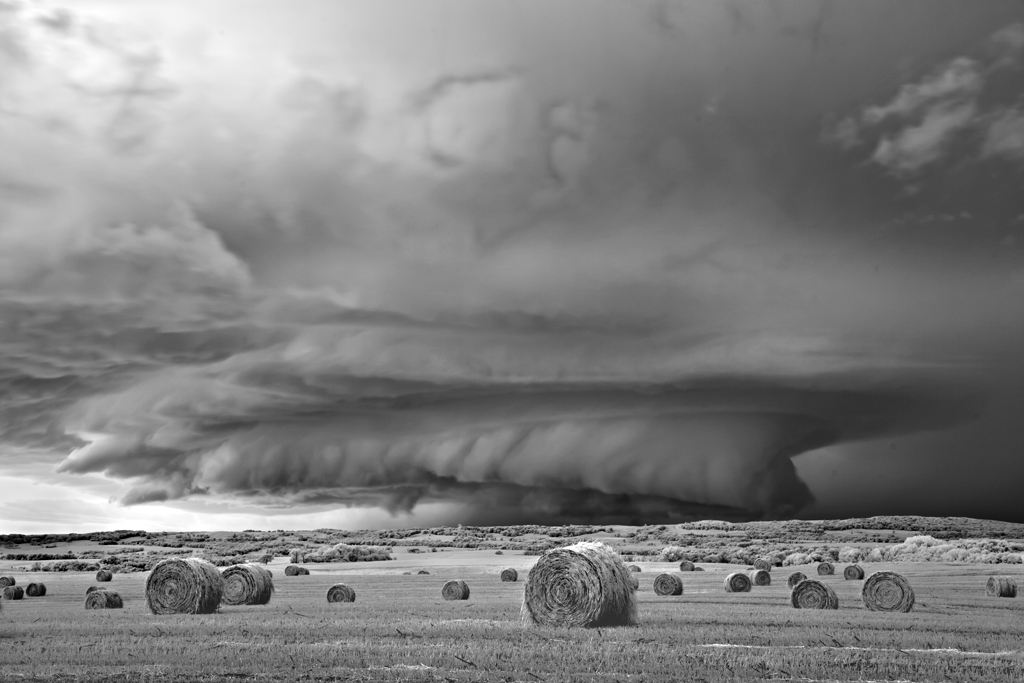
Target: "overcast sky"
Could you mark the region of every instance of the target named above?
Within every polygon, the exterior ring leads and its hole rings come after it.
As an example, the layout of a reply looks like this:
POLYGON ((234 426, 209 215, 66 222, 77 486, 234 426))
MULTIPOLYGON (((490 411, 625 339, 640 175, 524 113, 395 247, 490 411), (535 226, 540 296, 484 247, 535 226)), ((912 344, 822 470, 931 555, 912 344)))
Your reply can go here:
POLYGON ((63 3, 0 0, 0 532, 409 526, 464 523, 650 522, 903 514, 962 515, 1024 521, 1019 490, 1024 468, 1024 4, 1016 0, 741 0, 373 0, 82 0, 63 3))

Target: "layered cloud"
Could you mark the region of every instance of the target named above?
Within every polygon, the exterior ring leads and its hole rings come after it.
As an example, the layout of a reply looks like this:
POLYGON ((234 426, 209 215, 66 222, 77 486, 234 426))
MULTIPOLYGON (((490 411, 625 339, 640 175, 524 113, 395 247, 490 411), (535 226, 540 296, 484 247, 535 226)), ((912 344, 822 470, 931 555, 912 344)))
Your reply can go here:
MULTIPOLYGON (((993 358, 1006 356, 1018 332, 1005 302, 1024 295, 1018 260, 976 256, 939 266, 931 244, 906 252, 861 234, 861 214, 834 218, 828 183, 840 188, 847 175, 807 132, 845 99, 836 93, 766 127, 790 102, 790 81, 751 83, 752 55, 723 49, 717 37, 749 30, 752 44, 790 62, 791 20, 816 51, 841 38, 847 18, 795 6, 781 19, 756 2, 737 13, 705 3, 650 3, 463 5, 455 19, 411 2, 383 8, 311 2, 316 12, 293 12, 272 3, 213 2, 201 25, 176 3, 112 5, 95 0, 90 11, 70 12, 27 1, 0 4, 0 302, 0 469, 19 476, 101 475, 124 485, 117 498, 128 505, 172 501, 321 511, 325 505, 385 511, 406 520, 636 520, 793 515, 814 498, 792 463, 799 453, 854 441, 922 434, 963 424, 985 408, 993 358), (582 11, 603 21, 565 38, 582 11), (410 21, 392 21, 399 5, 410 21)), ((1012 25, 992 39, 989 54, 945 63, 883 104, 864 104, 829 135, 903 176, 942 162, 958 135, 986 123, 983 156, 1019 160, 1019 110, 986 99, 991 84, 1020 66, 1019 31, 1012 25)), ((885 211, 888 199, 870 198, 864 213, 885 211)))

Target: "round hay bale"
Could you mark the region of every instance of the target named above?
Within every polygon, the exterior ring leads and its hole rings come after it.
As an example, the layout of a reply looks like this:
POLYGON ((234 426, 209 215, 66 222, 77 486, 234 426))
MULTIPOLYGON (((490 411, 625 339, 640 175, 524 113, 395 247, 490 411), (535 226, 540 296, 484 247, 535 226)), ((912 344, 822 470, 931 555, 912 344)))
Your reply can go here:
POLYGON ((746 592, 750 592, 752 585, 751 579, 747 574, 740 572, 729 573, 725 579, 725 591, 731 593, 746 592))
POLYGON ((30 583, 25 588, 25 594, 30 597, 42 597, 46 595, 46 585, 40 582, 38 583, 30 583))
POLYGON ((352 588, 341 582, 330 587, 326 593, 327 603, 350 602, 354 602, 356 594, 352 588))
POLYGON ((96 574, 95 578, 97 582, 109 582, 113 579, 113 574, 109 570, 101 569, 96 574))
POLYGON ((506 568, 501 571, 500 576, 502 582, 516 582, 518 579, 518 573, 516 569, 512 568, 506 568))
POLYGON ((422 569, 417 572, 417 575, 428 575, 431 573, 430 572, 424 569, 422 569))
POLYGON ((904 577, 897 573, 889 571, 879 571, 867 578, 862 586, 862 598, 865 605, 869 610, 875 611, 898 612, 911 612, 915 600, 914 591, 904 577))
POLYGON ((753 563, 754 569, 763 571, 770 572, 772 565, 770 561, 764 558, 757 558, 753 563))
POLYGON ((639 573, 642 572, 642 568, 635 564, 629 564, 628 567, 630 571, 639 573))
POLYGON ((835 571, 833 563, 827 562, 820 562, 817 567, 817 571, 818 575, 833 575, 835 571))
POLYGON ((681 578, 674 574, 664 573, 657 576, 654 581, 653 587, 656 594, 662 596, 674 596, 683 594, 684 587, 681 578))
POLYGON ((807 579, 807 576, 802 572, 797 571, 792 573, 787 580, 787 586, 791 589, 797 585, 800 582, 807 579))
POLYGON ((791 601, 794 607, 800 609, 838 609, 838 597, 831 587, 818 580, 812 579, 803 579, 792 588, 791 601))
POLYGON ((679 571, 687 572, 695 570, 695 566, 693 562, 686 560, 679 563, 679 571))
POLYGON ((767 570, 759 569, 752 569, 747 572, 754 586, 767 586, 771 584, 771 574, 767 570))
POLYGON ((3 600, 21 600, 24 596, 24 591, 22 587, 14 585, 4 587, 2 593, 3 600))
POLYGON ((566 547, 550 549, 542 555, 529 573, 524 592, 522 615, 524 621, 540 626, 562 626, 597 627, 635 624, 637 620, 634 583, 636 578, 613 549, 602 543, 585 541, 566 547))
POLYGON ((269 571, 257 564, 240 564, 225 568, 221 573, 223 581, 223 589, 222 602, 227 605, 264 605, 268 603, 274 591, 273 581, 269 571))
POLYGON ((0 589, 10 586, 16 585, 16 581, 15 577, 11 576, 0 576, 0 589))
POLYGON ((285 568, 284 572, 286 576, 298 576, 309 575, 309 570, 304 567, 299 566, 295 565, 289 565, 285 568))
POLYGON ((494 554, 498 555, 502 555, 504 554, 502 550, 498 550, 494 552, 496 553, 494 554))
POLYGON ((86 594, 85 609, 89 610, 100 609, 118 609, 123 608, 123 601, 120 595, 115 591, 104 588, 98 588, 86 594))
POLYGON ((855 564, 854 565, 850 565, 844 568, 843 575, 846 580, 862 580, 865 575, 863 568, 855 564))
POLYGON ((702 572, 706 570, 703 567, 695 566, 693 570, 694 571, 702 572))
POLYGON ((467 583, 462 580, 450 580, 443 585, 441 593, 445 600, 467 600, 470 595, 470 589, 467 583))
POLYGON ((990 597, 1004 597, 1015 598, 1017 595, 1017 586, 1015 580, 1009 577, 993 577, 988 578, 986 586, 986 594, 990 597))
POLYGON ((153 614, 208 614, 214 612, 220 604, 224 588, 224 582, 220 573, 214 565, 207 561, 199 558, 167 558, 157 563, 151 571, 147 579, 145 589, 147 604, 153 614))

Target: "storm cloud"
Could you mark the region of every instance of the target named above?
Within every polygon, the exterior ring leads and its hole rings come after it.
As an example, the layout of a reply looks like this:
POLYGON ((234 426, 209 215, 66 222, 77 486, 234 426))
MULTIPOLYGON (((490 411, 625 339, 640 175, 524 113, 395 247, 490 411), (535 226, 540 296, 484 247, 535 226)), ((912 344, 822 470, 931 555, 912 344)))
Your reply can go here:
MULTIPOLYGON (((451 521, 636 521, 787 516, 809 509, 857 510, 852 492, 814 490, 799 474, 796 460, 957 432, 1004 413, 1024 331, 1024 214, 1019 87, 1024 69, 1024 17, 1017 4, 997 2, 968 21, 945 19, 939 37, 916 34, 932 4, 866 2, 856 10, 796 2, 470 3, 303 3, 300 11, 275 3, 220 0, 198 12, 167 1, 139 5, 91 0, 68 11, 51 3, 0 1, 0 426, 0 470, 40 478, 99 475, 124 484, 117 499, 126 505, 209 500, 270 509, 375 508, 406 518, 433 504, 450 503, 451 521), (883 20, 904 43, 864 44, 865 28, 883 20)), ((1024 441, 1001 417, 987 457, 1001 463, 1024 441)), ((937 449, 936 462, 962 462, 960 454, 937 449)))

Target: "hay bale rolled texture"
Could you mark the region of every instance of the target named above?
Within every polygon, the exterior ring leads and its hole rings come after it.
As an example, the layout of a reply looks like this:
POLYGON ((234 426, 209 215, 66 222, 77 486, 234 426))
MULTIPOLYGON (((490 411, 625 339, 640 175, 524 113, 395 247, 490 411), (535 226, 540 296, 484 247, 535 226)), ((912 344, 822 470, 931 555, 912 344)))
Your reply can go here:
POLYGON ((802 572, 797 571, 792 573, 787 580, 787 586, 791 589, 797 585, 800 582, 807 579, 807 576, 802 572))
POLYGON ((747 574, 754 586, 767 586, 771 584, 771 575, 768 571, 761 569, 748 570, 747 574))
POLYGON ((89 610, 100 609, 118 609, 123 608, 123 601, 120 595, 115 591, 104 588, 98 588, 86 594, 85 609, 89 610))
POLYGON ((827 562, 820 562, 817 567, 817 571, 818 575, 833 575, 835 571, 833 563, 827 562))
POLYGON ((299 566, 295 565, 289 565, 285 568, 284 572, 286 576, 298 576, 309 575, 309 570, 304 567, 299 566))
POLYGON ((911 612, 915 601, 914 591, 905 578, 896 572, 886 571, 879 571, 867 578, 862 586, 861 596, 865 605, 871 611, 902 612, 911 612))
POLYGON ((683 560, 685 561, 680 562, 679 571, 695 571, 695 566, 693 562, 687 560, 683 560))
POLYGON ((629 566, 628 564, 628 569, 632 572, 638 572, 636 573, 642 572, 642 568, 635 564, 630 564, 629 566))
POLYGON ((525 586, 522 613, 523 620, 537 625, 592 627, 631 625, 637 622, 634 582, 635 577, 612 548, 600 542, 581 542, 570 546, 548 550, 539 559, 530 572, 525 586))
POLYGON ((752 584, 750 577, 746 574, 741 572, 735 572, 729 574, 725 579, 725 588, 726 592, 734 593, 743 592, 750 592, 752 584))
POLYGON ((225 568, 221 573, 224 582, 223 589, 222 602, 227 605, 264 605, 269 602, 274 590, 273 581, 269 571, 257 564, 240 564, 225 568))
POLYGON ((46 595, 46 585, 38 581, 38 583, 31 583, 26 586, 25 590, 25 594, 30 597, 42 597, 46 595))
POLYGON ((21 600, 24 596, 24 591, 22 587, 14 585, 4 587, 2 593, 3 600, 21 600))
POLYGON ((95 578, 97 582, 109 582, 113 579, 113 574, 109 570, 101 569, 96 574, 95 578))
POLYGON ((452 580, 446 582, 442 588, 442 595, 445 600, 465 600, 469 598, 470 594, 470 589, 467 583, 462 580, 452 580))
POLYGON ((654 581, 653 586, 655 593, 662 596, 674 596, 683 594, 684 588, 681 578, 674 574, 663 573, 657 576, 654 581))
POLYGON ((12 576, 0 576, 0 589, 10 586, 16 585, 16 579, 12 576))
POLYGON ((518 579, 518 572, 513 568, 506 568, 501 571, 500 577, 502 582, 516 582, 518 579))
POLYGON ((1017 586, 1015 580, 1009 577, 993 577, 988 578, 986 586, 986 594, 990 597, 1004 597, 1015 598, 1017 595, 1017 586))
POLYGON ((795 585, 791 594, 791 600, 793 607, 800 609, 838 609, 838 597, 831 587, 818 580, 812 579, 804 579, 795 585))
POLYGON ((770 561, 764 558, 757 558, 753 563, 754 569, 763 571, 770 572, 772 565, 770 561))
POLYGON ((854 565, 850 565, 844 568, 843 575, 846 580, 862 580, 865 575, 863 568, 855 564, 854 565))
POLYGON ((220 573, 212 563, 198 558, 168 558, 159 562, 153 567, 147 580, 145 590, 148 606, 153 614, 208 614, 214 612, 220 604, 224 588, 224 582, 220 573))
POLYGON ((326 596, 328 603, 349 602, 354 602, 356 594, 352 588, 342 583, 332 585, 328 590, 326 596))

